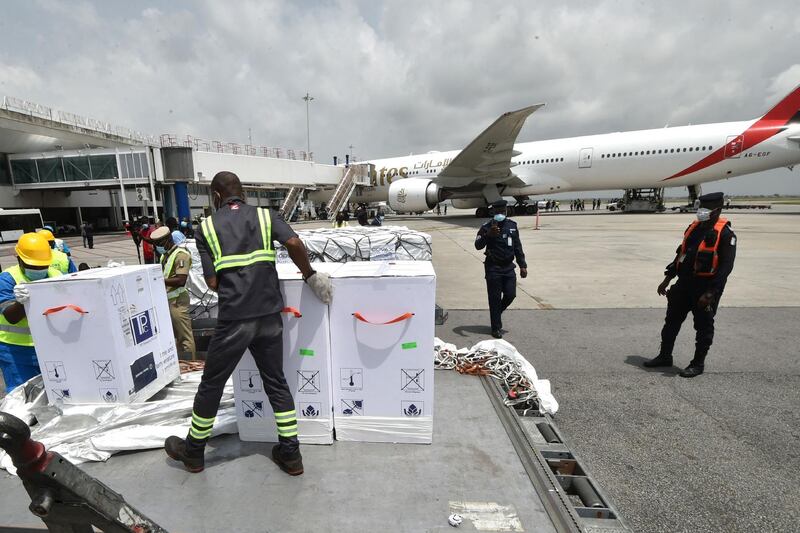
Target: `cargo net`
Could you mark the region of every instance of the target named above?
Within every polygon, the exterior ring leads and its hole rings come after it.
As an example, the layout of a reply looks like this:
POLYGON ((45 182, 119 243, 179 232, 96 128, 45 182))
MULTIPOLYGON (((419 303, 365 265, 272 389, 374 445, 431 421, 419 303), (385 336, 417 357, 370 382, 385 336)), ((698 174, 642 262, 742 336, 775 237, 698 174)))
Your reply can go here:
POLYGON ((533 410, 554 415, 558 409, 558 404, 552 394, 549 380, 539 379, 533 366, 508 342, 501 340, 489 340, 483 341, 470 348, 457 349, 455 345, 446 343, 437 338, 434 343, 434 365, 435 369, 454 370, 463 374, 489 376, 501 382, 506 393, 505 404, 524 411, 533 410))
MULTIPOLYGON (((336 262, 341 263, 355 261, 389 261, 400 260, 431 261, 432 257, 431 235, 400 226, 385 226, 379 227, 355 226, 345 228, 305 230, 297 231, 298 235, 305 244, 311 262, 336 262)), ((276 249, 278 263, 291 261, 285 248, 279 245, 276 249)))

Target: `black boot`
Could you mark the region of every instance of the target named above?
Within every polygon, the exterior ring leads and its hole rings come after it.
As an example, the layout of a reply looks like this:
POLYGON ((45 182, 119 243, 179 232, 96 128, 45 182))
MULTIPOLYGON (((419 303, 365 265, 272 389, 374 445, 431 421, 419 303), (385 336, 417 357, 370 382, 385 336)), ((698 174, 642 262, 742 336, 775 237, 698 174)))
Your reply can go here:
POLYGON ((694 358, 686 368, 679 373, 680 377, 690 378, 695 377, 701 375, 704 371, 704 362, 706 353, 700 352, 696 352, 694 358))
POLYGON ((303 474, 304 470, 302 461, 302 457, 299 450, 292 453, 286 453, 280 444, 276 444, 272 449, 272 457, 274 461, 282 470, 290 475, 295 476, 303 474))
POLYGON ((204 470, 204 447, 187 447, 185 440, 175 436, 169 436, 165 442, 165 450, 168 456, 174 460, 181 461, 189 472, 196 473, 200 472, 204 470))
POLYGON ((648 360, 643 363, 643 366, 648 368, 663 367, 671 367, 673 364, 673 360, 671 355, 660 354, 656 357, 652 359, 648 360))
POLYGON ((497 329, 499 330, 492 330, 492 334, 491 332, 492 337, 496 338, 497 339, 502 339, 503 336, 501 330, 497 329))

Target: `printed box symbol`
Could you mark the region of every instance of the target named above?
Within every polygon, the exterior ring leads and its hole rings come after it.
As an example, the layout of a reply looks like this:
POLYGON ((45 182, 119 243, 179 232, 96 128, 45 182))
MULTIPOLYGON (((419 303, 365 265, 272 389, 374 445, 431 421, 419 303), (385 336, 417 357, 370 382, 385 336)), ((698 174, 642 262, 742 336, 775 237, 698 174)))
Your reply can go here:
POLYGON ((242 404, 244 415, 247 418, 257 418, 255 417, 263 418, 263 401, 243 401, 242 404))
POLYGON ((319 371, 305 370, 297 370, 298 378, 298 393, 311 394, 319 393, 321 389, 319 371))
POLYGON ((359 390, 363 390, 363 369, 359 368, 340 368, 340 389, 345 390, 354 391, 359 390))
POLYGON ((135 393, 141 390, 149 384, 157 379, 157 372, 154 358, 154 354, 151 352, 133 362, 130 367, 135 393))
POLYGON ((130 322, 134 337, 134 343, 137 345, 153 337, 155 333, 154 328, 154 322, 152 318, 152 310, 148 309, 131 317, 130 322))
POLYGON ((363 400, 348 400, 342 399, 341 401, 342 415, 347 416, 362 416, 364 412, 363 400))
POLYGON ((401 369, 401 391, 411 393, 424 392, 424 369, 401 369))
POLYGON ((107 388, 105 389, 100 389, 100 395, 102 400, 107 403, 115 403, 118 398, 118 393, 116 388, 107 388))
POLYGON ((312 402, 308 403, 299 403, 301 413, 303 417, 308 418, 318 418, 321 414, 321 403, 312 402))
POLYGON ((49 381, 57 382, 66 381, 66 375, 64 366, 62 362, 54 361, 47 361, 45 365, 47 373, 47 377, 49 381))
POLYGON ((240 370, 240 390, 244 392, 253 393, 261 392, 263 389, 262 380, 259 371, 255 370, 240 370))
POLYGON ((95 378, 99 381, 113 381, 115 378, 112 362, 111 360, 93 360, 93 369, 95 374, 95 378))
POLYGON ((401 401, 401 410, 403 415, 410 417, 423 416, 424 412, 424 402, 418 401, 401 401))

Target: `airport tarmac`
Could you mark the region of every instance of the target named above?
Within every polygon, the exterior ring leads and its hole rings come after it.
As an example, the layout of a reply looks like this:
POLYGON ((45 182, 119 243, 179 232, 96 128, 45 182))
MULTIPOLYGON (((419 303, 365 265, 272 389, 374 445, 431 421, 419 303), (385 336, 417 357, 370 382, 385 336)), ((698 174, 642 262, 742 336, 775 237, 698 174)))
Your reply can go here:
MULTIPOLYGON (((634 531, 786 531, 798 529, 800 492, 800 373, 796 330, 800 320, 800 285, 796 282, 800 261, 800 206, 775 206, 770 212, 725 212, 738 236, 737 259, 717 317, 717 332, 704 375, 688 381, 677 376, 677 368, 652 372, 640 368, 641 361, 656 354, 666 301, 655 290, 692 214, 627 214, 585 211, 543 214, 535 231, 535 217, 516 217, 529 264, 530 278, 519 281, 518 298, 504 317, 506 339, 533 363, 542 378, 550 379, 561 407, 555 421, 634 531)), ((385 223, 430 232, 438 280, 437 301, 451 313, 446 324, 436 328, 441 339, 466 347, 489 336, 481 253, 472 246, 480 220, 451 209, 449 216, 388 217, 385 223)), ((76 261, 102 266, 108 258, 137 262, 132 241, 117 235, 96 237, 94 251, 81 248, 80 239, 68 239, 76 261)), ((676 346, 676 365, 685 366, 691 357, 694 332, 688 320, 676 346)), ((331 227, 324 223, 298 223, 295 228, 331 227)), ((9 266, 9 248, 0 250, 3 267, 9 266)))

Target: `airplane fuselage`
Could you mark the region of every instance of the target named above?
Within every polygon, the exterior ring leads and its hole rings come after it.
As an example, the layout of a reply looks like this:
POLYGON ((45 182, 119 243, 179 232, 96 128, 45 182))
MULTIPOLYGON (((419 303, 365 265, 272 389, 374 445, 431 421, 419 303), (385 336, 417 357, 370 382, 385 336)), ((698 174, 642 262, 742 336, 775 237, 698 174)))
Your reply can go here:
MULTIPOLYGON (((790 167, 800 162, 800 123, 790 123, 779 126, 757 120, 665 128, 519 143, 513 149, 521 154, 513 158, 511 171, 518 179, 497 183, 503 196, 547 195, 560 192, 686 186, 783 167, 790 167)), ((459 154, 458 150, 367 161, 375 166, 371 187, 362 189, 352 198, 352 202, 375 202, 387 200, 389 184, 396 179, 415 178, 433 179, 459 154)), ((479 197, 485 184, 466 178, 457 187, 447 186, 447 197, 460 198, 479 197)))

